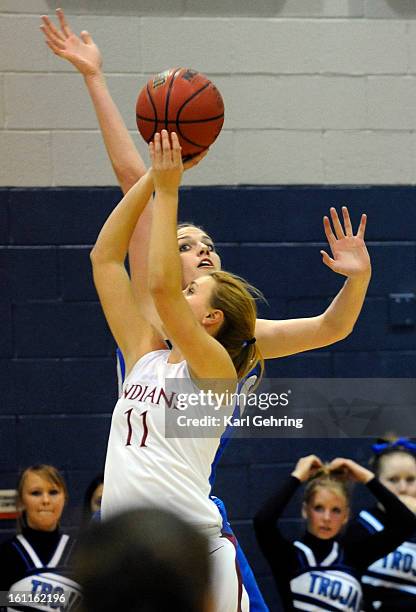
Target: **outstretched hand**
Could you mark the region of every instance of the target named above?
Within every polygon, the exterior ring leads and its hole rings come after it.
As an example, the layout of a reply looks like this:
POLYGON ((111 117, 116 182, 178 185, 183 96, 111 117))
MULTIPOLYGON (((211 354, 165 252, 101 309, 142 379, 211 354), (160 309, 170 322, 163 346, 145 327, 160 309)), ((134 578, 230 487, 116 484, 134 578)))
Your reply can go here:
POLYGON ((364 240, 367 216, 363 213, 357 233, 354 235, 347 207, 343 206, 342 209, 344 228, 340 221, 337 212, 334 208, 329 209, 334 230, 333 232, 329 218, 325 216, 323 221, 325 234, 327 238, 332 255, 331 258, 325 251, 321 251, 323 259, 323 263, 336 273, 349 277, 369 277, 371 273, 371 265, 369 255, 364 240))
POLYGON ((91 76, 101 73, 102 59, 100 51, 87 31, 82 31, 79 37, 72 31, 66 19, 62 9, 57 9, 56 11, 60 26, 58 29, 47 16, 42 16, 43 23, 40 27, 45 36, 45 41, 54 54, 70 62, 79 72, 85 76, 91 76))
POLYGON ((154 137, 154 141, 149 143, 149 153, 152 164, 151 172, 154 183, 155 191, 160 191, 172 193, 177 193, 181 180, 184 168, 181 153, 181 147, 176 133, 172 132, 168 134, 167 130, 162 130, 161 134, 156 133, 154 137))

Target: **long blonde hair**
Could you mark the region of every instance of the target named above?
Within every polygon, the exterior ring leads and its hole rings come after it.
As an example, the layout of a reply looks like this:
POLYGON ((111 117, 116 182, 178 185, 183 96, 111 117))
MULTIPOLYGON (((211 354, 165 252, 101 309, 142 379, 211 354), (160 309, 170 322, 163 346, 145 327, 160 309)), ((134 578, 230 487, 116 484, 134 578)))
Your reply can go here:
POLYGON ((224 313, 224 321, 215 337, 227 350, 237 371, 238 380, 242 379, 247 373, 259 363, 263 372, 264 362, 254 337, 257 314, 256 298, 262 298, 262 294, 254 287, 241 278, 231 273, 223 271, 215 271, 210 274, 215 282, 210 301, 211 307, 219 309, 224 313))

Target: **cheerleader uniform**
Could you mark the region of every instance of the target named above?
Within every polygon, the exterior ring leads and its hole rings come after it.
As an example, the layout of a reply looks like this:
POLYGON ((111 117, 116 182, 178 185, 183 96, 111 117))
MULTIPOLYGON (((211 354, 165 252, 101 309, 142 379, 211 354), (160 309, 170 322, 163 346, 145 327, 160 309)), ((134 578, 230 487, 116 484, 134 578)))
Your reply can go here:
MULTIPOLYGON (((367 568, 362 577, 362 583, 366 610, 379 610, 383 612, 394 612, 416 610, 416 533, 411 537, 406 539, 396 549, 374 562, 367 568)), ((389 529, 389 517, 380 507, 374 507, 369 510, 362 510, 349 527, 347 535, 352 541, 364 537, 369 534, 382 533, 385 529, 389 529)))
POLYGON ((62 534, 57 530, 51 532, 35 530, 25 526, 21 533, 0 545, 0 590, 16 596, 20 593, 25 593, 29 597, 39 596, 40 601, 21 604, 14 603, 2 608, 2 612, 26 611, 41 610, 45 612, 74 610, 79 603, 81 598, 80 586, 70 577, 70 559, 75 541, 68 535, 62 534), (59 599, 63 594, 65 601, 59 599))
POLYGON ((362 592, 360 582, 360 577, 368 566, 377 559, 392 550, 415 530, 416 520, 413 514, 374 477, 366 486, 384 506, 388 515, 394 520, 394 525, 381 532, 358 538, 353 543, 346 537, 339 533, 336 538, 321 539, 307 532, 299 540, 292 542, 286 539, 275 524, 290 500, 301 484, 296 477, 290 476, 278 492, 263 507, 253 520, 258 543, 270 566, 284 605, 284 610, 359 612, 361 608, 362 592))

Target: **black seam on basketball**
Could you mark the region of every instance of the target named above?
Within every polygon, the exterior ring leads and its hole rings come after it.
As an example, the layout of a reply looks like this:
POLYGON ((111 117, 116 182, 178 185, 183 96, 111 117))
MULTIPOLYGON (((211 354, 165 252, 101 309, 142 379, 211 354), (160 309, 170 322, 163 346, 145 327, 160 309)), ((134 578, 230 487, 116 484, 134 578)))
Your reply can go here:
POLYGON ((188 98, 185 101, 179 109, 177 113, 176 120, 177 121, 179 121, 180 115, 185 106, 198 95, 208 87, 212 83, 208 82, 188 98))
POLYGON ((182 132, 180 128, 180 126, 178 123, 177 128, 178 132, 180 135, 182 140, 187 142, 188 143, 198 147, 202 149, 203 150, 209 147, 211 145, 209 145, 198 143, 195 142, 186 137, 182 132))
POLYGON ((172 89, 175 81, 176 75, 181 69, 182 68, 177 68, 174 72, 170 81, 166 97, 165 112, 165 116, 164 120, 165 124, 165 130, 166 128, 167 130, 169 121, 168 122, 168 117, 169 103, 172 89))
MULTIPOLYGON (((205 149, 208 145, 197 143, 191 140, 184 135, 180 127, 181 124, 186 122, 180 120, 180 115, 183 110, 190 101, 191 101, 203 91, 211 85, 211 82, 208 82, 198 90, 184 102, 177 112, 176 121, 177 130, 183 140, 194 146, 200 147, 201 149, 205 149)), ((197 121, 194 123, 201 123, 204 121, 197 121)), ((224 116, 223 113, 220 118, 224 116)))
MULTIPOLYGON (((157 110, 149 89, 149 85, 147 84, 146 88, 149 99, 150 102, 153 108, 155 117, 151 120, 154 121, 154 126, 153 131, 151 137, 146 141, 150 143, 153 139, 156 132, 156 128, 158 124, 157 110)), ((140 116, 136 114, 136 117, 140 116)))
MULTIPOLYGON (((183 120, 183 119, 178 122, 177 120, 169 120, 165 121, 165 123, 172 124, 172 123, 176 125, 177 123, 184 124, 203 123, 212 121, 220 119, 224 117, 224 113, 220 115, 214 116, 205 119, 189 120, 183 120)), ((154 120, 153 118, 145 117, 141 115, 137 114, 136 113, 136 118, 141 120, 144 121, 153 122, 154 120)))

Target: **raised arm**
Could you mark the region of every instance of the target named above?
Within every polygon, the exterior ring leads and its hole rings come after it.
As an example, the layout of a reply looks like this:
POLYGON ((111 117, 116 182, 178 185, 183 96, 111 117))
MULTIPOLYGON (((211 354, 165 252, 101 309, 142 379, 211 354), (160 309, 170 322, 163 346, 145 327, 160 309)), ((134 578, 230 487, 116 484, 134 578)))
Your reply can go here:
MULTIPOLYGON (((157 134, 149 149, 152 162, 152 172, 155 190, 155 196, 149 255, 149 281, 150 291, 168 338, 179 351, 187 362, 190 369, 196 379, 226 379, 230 381, 236 381, 236 372, 230 357, 224 347, 204 329, 202 322, 205 303, 200 313, 195 314, 184 295, 182 288, 182 273, 179 253, 177 247, 177 229, 178 192, 183 170, 180 145, 175 133, 171 133, 172 147, 167 131, 163 129, 161 135, 157 134)), ((192 284, 185 290, 190 293, 195 290, 192 284)))
POLYGON ((123 193, 128 191, 146 171, 146 167, 108 90, 102 68, 102 57, 100 51, 88 31, 82 31, 79 37, 72 31, 61 8, 56 10, 60 26, 58 29, 47 16, 42 16, 43 23, 41 28, 45 36, 45 42, 56 55, 68 61, 83 75, 87 89, 91 98, 100 127, 109 158, 123 193))
POLYGON ((91 254, 94 280, 104 313, 115 340, 122 351, 125 359, 127 373, 141 356, 152 350, 165 348, 151 326, 141 314, 137 298, 132 289, 132 285, 124 264, 130 239, 138 219, 145 207, 153 187, 153 183, 150 173, 146 173, 139 181, 124 197, 118 205, 112 212, 101 230, 91 254))
POLYGON ((351 333, 362 308, 371 275, 371 264, 364 240, 366 221, 366 215, 362 215, 358 233, 354 235, 347 207, 342 208, 344 227, 343 227, 334 208, 330 210, 334 231, 332 229, 328 217, 324 217, 324 230, 332 253, 332 257, 322 250, 323 263, 335 272, 347 277, 345 284, 324 313, 315 317, 276 321, 259 319, 256 325, 256 337, 261 351, 265 359, 281 357, 329 345, 345 338, 351 333))
MULTIPOLYGON (((73 32, 62 9, 57 9, 59 28, 46 16, 42 16, 41 28, 45 36, 45 42, 55 55, 70 62, 83 77, 97 117, 105 146, 118 182, 124 194, 146 173, 146 166, 136 147, 120 113, 109 92, 102 69, 102 54, 89 33, 85 30, 78 36, 73 32)), ((129 263, 133 290, 140 301, 140 307, 144 316, 155 325, 158 325, 158 318, 147 290, 148 284, 148 252, 152 212, 152 200, 150 199, 136 226, 129 244, 129 263)))

